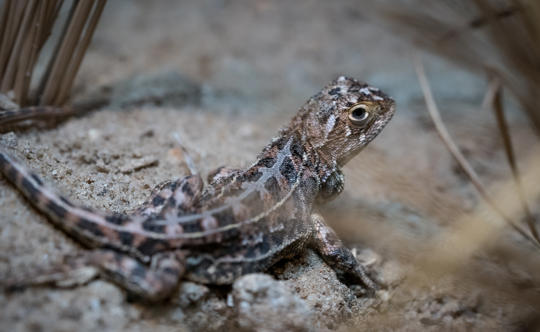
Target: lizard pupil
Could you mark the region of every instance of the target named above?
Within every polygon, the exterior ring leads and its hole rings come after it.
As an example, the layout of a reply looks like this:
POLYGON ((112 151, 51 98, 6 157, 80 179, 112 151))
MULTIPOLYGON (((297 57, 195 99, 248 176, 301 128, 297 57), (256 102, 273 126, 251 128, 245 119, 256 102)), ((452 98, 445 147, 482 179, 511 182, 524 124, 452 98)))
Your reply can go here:
POLYGON ((366 117, 367 113, 364 109, 358 108, 352 112, 352 116, 357 119, 362 119, 366 117))
POLYGON ((369 118, 369 113, 366 109, 366 105, 355 105, 350 111, 349 115, 349 119, 352 123, 353 124, 358 126, 365 125, 366 120, 369 118))

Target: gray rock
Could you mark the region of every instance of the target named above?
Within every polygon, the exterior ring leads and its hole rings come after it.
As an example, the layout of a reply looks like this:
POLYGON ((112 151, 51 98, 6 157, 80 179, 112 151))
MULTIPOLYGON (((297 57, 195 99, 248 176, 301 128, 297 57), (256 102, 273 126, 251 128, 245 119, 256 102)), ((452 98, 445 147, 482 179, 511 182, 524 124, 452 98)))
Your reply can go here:
POLYGON ((346 285, 338 279, 335 273, 315 252, 309 250, 301 260, 293 260, 285 264, 285 269, 279 276, 286 279, 285 284, 296 294, 316 313, 316 320, 312 324, 319 329, 335 329, 355 315, 363 315, 367 309, 380 301, 379 297, 365 297, 357 296, 354 284, 350 287, 346 285))
POLYGON ((203 285, 191 282, 183 282, 179 288, 179 294, 178 303, 183 309, 193 304, 195 304, 206 298, 209 293, 209 289, 203 285))
POLYGON ((295 294, 293 294, 283 282, 275 280, 267 274, 249 274, 237 280, 233 286, 233 303, 237 316, 237 322, 240 327, 247 330, 268 331, 297 331, 312 330, 311 323, 314 318, 309 306, 295 294))
POLYGON ((398 286, 401 281, 405 278, 405 271, 399 263, 395 261, 388 261, 383 264, 378 270, 378 281, 382 284, 388 287, 394 287, 398 286))
POLYGON ((8 132, 8 133, 1 135, 0 136, 0 144, 3 146, 5 146, 13 148, 16 146, 17 146, 17 135, 13 132, 8 132))

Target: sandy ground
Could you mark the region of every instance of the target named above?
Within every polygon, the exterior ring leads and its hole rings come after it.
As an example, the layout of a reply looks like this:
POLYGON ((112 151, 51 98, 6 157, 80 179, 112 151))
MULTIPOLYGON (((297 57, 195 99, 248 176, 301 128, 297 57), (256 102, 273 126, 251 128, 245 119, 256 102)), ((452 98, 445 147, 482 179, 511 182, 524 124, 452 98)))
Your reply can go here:
MULTIPOLYGON (((375 25, 368 9, 355 1, 320 2, 310 1, 117 1, 110 1, 75 84, 75 100, 106 93, 112 96, 110 104, 95 112, 68 121, 49 129, 4 134, 0 142, 54 187, 78 203, 110 211, 125 211, 140 204, 156 184, 188 173, 173 133, 179 134, 203 174, 221 165, 248 166, 257 153, 307 98, 340 73, 362 79, 394 96, 398 104, 397 115, 377 139, 345 168, 346 189, 342 196, 320 210, 330 223, 387 288, 372 298, 357 297, 312 251, 294 260, 279 263, 270 273, 244 276, 231 287, 215 288, 184 282, 170 301, 156 306, 130 301, 123 291, 107 281, 97 280, 73 289, 40 288, 0 294, 0 329, 5 331, 138 330, 221 330, 225 328, 262 331, 303 330, 533 330, 538 327, 538 254, 509 229, 468 258, 451 274, 419 283, 406 282, 421 272, 412 263, 430 239, 450 230, 457 217, 474 209, 479 199, 439 140, 427 116, 412 67, 409 46, 375 25)), ((429 74, 448 126, 487 184, 509 175, 492 115, 478 108, 486 86, 483 80, 427 56, 429 74)), ((4 179, 0 179, 0 279, 28 274, 60 263, 65 255, 75 255, 83 249, 49 225, 4 179)), ((535 139, 525 119, 517 112, 509 115, 519 156, 524 158, 535 139)))

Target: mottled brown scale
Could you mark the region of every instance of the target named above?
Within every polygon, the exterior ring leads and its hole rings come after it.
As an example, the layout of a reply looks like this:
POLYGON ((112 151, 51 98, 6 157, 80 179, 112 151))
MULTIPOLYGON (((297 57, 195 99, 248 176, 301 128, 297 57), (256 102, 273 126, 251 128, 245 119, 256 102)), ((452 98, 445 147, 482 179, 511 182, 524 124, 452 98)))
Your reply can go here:
POLYGON ((317 214, 313 214, 313 205, 335 198, 343 189, 343 175, 339 169, 372 140, 382 129, 394 114, 394 102, 380 91, 354 79, 340 77, 310 99, 299 111, 289 124, 265 147, 251 166, 243 170, 221 167, 209 174, 206 187, 198 174, 163 183, 154 189, 149 198, 142 206, 127 214, 108 214, 77 206, 46 188, 40 179, 0 150, 0 168, 3 174, 42 212, 55 224, 93 251, 88 256, 88 263, 99 267, 103 275, 110 278, 128 290, 150 300, 158 300, 169 295, 181 278, 212 284, 230 284, 241 274, 263 271, 281 259, 297 254, 308 247, 315 249, 322 257, 344 280, 362 285, 370 291, 378 288, 351 253, 317 214))

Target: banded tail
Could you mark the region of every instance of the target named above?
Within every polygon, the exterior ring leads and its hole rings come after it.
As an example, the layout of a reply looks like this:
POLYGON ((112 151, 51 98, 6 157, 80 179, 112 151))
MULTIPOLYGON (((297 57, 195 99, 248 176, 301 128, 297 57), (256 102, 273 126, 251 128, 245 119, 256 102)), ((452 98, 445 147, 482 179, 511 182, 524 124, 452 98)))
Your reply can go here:
POLYGON ((84 207, 77 206, 45 186, 38 176, 27 169, 6 153, 0 149, 0 171, 14 186, 18 188, 29 201, 33 205, 50 219, 52 223, 69 235, 77 239, 90 248, 103 247, 113 247, 125 252, 129 252, 143 261, 147 261, 152 251, 161 249, 163 242, 158 239, 149 239, 147 234, 140 231, 141 221, 123 214, 107 214, 84 207))

